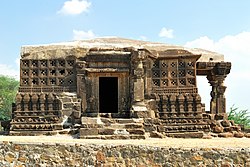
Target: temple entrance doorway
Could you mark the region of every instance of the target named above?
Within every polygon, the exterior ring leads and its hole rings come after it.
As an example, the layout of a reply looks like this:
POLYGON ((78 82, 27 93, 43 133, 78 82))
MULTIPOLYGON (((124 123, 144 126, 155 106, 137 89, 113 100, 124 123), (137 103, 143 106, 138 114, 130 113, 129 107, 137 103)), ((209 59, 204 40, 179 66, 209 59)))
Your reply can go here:
POLYGON ((99 112, 102 113, 118 113, 118 77, 99 77, 99 112))

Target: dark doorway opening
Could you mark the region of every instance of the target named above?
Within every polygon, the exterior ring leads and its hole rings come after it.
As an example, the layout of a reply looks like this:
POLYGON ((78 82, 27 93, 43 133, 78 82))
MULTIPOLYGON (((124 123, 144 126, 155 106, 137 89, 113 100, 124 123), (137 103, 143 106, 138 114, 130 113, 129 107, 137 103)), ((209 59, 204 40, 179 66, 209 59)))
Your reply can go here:
POLYGON ((102 113, 118 113, 118 77, 99 77, 99 112, 102 113))

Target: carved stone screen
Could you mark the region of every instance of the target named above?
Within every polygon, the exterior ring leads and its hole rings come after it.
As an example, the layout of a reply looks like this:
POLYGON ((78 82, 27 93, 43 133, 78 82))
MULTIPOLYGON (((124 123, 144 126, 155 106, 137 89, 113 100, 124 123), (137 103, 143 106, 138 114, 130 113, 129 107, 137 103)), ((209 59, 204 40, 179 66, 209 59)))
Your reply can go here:
POLYGON ((34 60, 27 59, 27 60, 23 59, 22 61, 21 59, 21 77, 20 86, 22 87, 19 89, 24 91, 33 88, 32 91, 36 92, 42 89, 47 92, 54 91, 56 91, 56 87, 60 90, 59 88, 63 89, 63 87, 75 87, 76 85, 75 76, 74 78, 75 73, 74 64, 75 64, 75 60, 56 59, 52 59, 34 60), (54 90, 51 90, 53 86, 54 90), (27 87, 26 89, 24 88, 27 87))
POLYGON ((194 61, 184 60, 172 59, 170 60, 158 60, 154 61, 152 72, 153 74, 152 78, 153 80, 153 87, 180 87, 184 86, 186 87, 190 87, 196 86, 195 73, 195 63, 194 61))

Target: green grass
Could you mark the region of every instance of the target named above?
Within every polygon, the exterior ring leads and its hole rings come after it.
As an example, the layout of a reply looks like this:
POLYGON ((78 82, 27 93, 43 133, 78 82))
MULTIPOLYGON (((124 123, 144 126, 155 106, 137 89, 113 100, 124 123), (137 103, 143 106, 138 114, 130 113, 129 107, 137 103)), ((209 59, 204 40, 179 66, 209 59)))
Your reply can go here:
POLYGON ((234 104, 231 108, 230 106, 230 112, 228 114, 228 118, 229 120, 233 120, 236 124, 243 125, 245 126, 243 127, 250 128, 250 116, 247 109, 245 110, 241 110, 237 107, 234 106, 234 104))

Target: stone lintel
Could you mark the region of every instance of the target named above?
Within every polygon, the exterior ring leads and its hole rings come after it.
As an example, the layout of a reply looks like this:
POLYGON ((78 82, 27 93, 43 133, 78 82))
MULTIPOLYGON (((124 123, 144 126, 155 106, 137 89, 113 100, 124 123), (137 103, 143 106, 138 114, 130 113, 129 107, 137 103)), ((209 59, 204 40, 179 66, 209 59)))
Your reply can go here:
POLYGON ((209 73, 209 72, 213 71, 213 73, 220 73, 219 69, 226 69, 226 73, 229 74, 230 72, 231 67, 231 63, 229 62, 197 62, 196 67, 197 71, 197 75, 208 75, 209 73))
POLYGON ((98 72, 96 73, 107 72, 129 72, 129 69, 117 68, 100 68, 102 69, 96 68, 87 68, 85 69, 87 72, 91 72, 95 73, 98 72))

